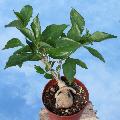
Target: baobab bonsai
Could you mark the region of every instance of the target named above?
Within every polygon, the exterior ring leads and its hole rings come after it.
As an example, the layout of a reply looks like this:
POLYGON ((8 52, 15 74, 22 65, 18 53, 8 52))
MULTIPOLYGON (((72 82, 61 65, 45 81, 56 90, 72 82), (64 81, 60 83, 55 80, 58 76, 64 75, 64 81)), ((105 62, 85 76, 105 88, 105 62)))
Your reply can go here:
POLYGON ((91 34, 87 28, 85 30, 85 23, 84 19, 76 10, 72 8, 70 15, 71 25, 62 24, 60 25, 53 24, 46 27, 45 31, 41 31, 41 28, 39 18, 39 14, 33 19, 30 25, 30 20, 32 16, 33 10, 30 5, 27 5, 22 8, 20 12, 13 11, 17 18, 17 19, 4 26, 6 27, 14 27, 18 29, 25 37, 26 44, 22 43, 22 41, 17 38, 13 38, 9 40, 3 49, 7 49, 11 48, 20 47, 13 54, 9 59, 6 64, 5 69, 9 67, 16 66, 22 67, 23 63, 27 61, 41 61, 44 65, 44 67, 40 67, 40 65, 35 65, 34 67, 37 73, 42 74, 47 79, 51 79, 49 83, 46 86, 43 92, 43 103, 48 110, 50 114, 49 118, 54 120, 58 119, 62 120, 66 118, 70 120, 76 119, 75 120, 79 119, 81 112, 89 101, 89 95, 87 90, 85 86, 79 81, 75 79, 76 69, 76 64, 83 68, 87 70, 87 65, 81 60, 70 57, 78 48, 84 48, 89 51, 92 55, 96 57, 105 63, 103 56, 96 50, 91 46, 96 42, 100 42, 112 38, 116 38, 116 36, 103 32, 98 31, 91 34), (67 27, 69 28, 68 32, 64 32, 67 27), (61 76, 62 69, 64 76, 61 76), (79 116, 77 117, 73 115, 79 116), (84 30, 84 35, 83 33, 84 30))

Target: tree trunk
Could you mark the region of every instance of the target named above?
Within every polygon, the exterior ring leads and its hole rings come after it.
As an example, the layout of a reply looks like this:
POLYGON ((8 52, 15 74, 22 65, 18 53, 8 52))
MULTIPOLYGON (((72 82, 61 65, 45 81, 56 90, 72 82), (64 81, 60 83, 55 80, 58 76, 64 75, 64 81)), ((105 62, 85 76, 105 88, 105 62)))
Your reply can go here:
MULTIPOLYGON (((80 120, 99 120, 96 115, 96 111, 94 109, 93 111, 93 106, 91 102, 86 106, 86 107, 83 112, 80 118, 80 120)), ((45 108, 43 108, 40 112, 40 120, 49 120, 47 114, 47 112, 45 108)))

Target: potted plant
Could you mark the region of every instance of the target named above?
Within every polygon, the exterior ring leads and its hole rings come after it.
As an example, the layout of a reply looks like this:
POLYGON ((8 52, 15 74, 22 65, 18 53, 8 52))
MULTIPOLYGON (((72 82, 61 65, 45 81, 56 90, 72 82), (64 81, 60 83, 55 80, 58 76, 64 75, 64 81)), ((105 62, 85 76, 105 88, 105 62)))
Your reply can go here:
POLYGON ((87 28, 85 31, 85 23, 84 19, 76 10, 72 8, 70 15, 71 24, 68 32, 64 32, 68 25, 64 24, 58 25, 54 24, 47 26, 45 30, 41 32, 41 28, 39 18, 39 14, 33 19, 31 24, 29 24, 33 11, 32 7, 29 5, 27 5, 22 8, 20 12, 13 11, 17 18, 4 27, 14 27, 18 29, 25 37, 26 44, 22 43, 18 38, 13 38, 9 40, 3 49, 7 49, 16 47, 20 47, 13 54, 9 59, 6 64, 5 69, 9 67, 16 66, 22 67, 22 64, 27 61, 41 61, 44 65, 44 67, 40 67, 40 65, 35 65, 34 67, 37 73, 43 74, 46 79, 51 79, 44 88, 42 96, 43 102, 45 106, 48 111, 49 117, 50 120, 79 120, 81 114, 83 110, 89 101, 89 94, 84 84, 79 81, 80 80, 75 79, 76 69, 76 64, 83 68, 88 69, 85 63, 79 59, 71 58, 71 54, 75 52, 77 49, 82 47, 86 49, 94 56, 98 58, 102 61, 105 62, 104 58, 102 56, 98 51, 91 47, 95 42, 100 42, 112 38, 116 38, 116 36, 103 32, 98 31, 91 34, 87 28), (64 74, 65 75, 61 76, 62 69, 64 74))

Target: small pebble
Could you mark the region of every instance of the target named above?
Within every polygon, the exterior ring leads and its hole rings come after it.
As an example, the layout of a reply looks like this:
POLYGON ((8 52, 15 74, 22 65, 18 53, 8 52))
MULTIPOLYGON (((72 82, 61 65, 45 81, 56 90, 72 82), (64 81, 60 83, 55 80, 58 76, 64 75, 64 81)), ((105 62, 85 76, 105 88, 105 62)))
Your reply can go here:
POLYGON ((64 111, 68 113, 68 109, 67 109, 64 111))
POLYGON ((52 90, 50 91, 55 92, 55 89, 53 87, 49 89, 52 90))

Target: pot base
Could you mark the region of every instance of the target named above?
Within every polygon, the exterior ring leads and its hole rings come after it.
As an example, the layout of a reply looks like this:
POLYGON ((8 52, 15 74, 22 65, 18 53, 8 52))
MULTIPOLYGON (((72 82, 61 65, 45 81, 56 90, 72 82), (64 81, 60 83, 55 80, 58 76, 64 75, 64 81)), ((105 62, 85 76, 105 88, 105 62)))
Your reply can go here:
MULTIPOLYGON (((99 120, 96 115, 96 111, 94 109, 93 111, 93 106, 91 102, 89 102, 83 111, 81 116, 80 119, 81 120, 99 120)), ((48 113, 46 109, 45 108, 41 110, 40 113, 40 120, 50 120, 48 117, 48 113)))

